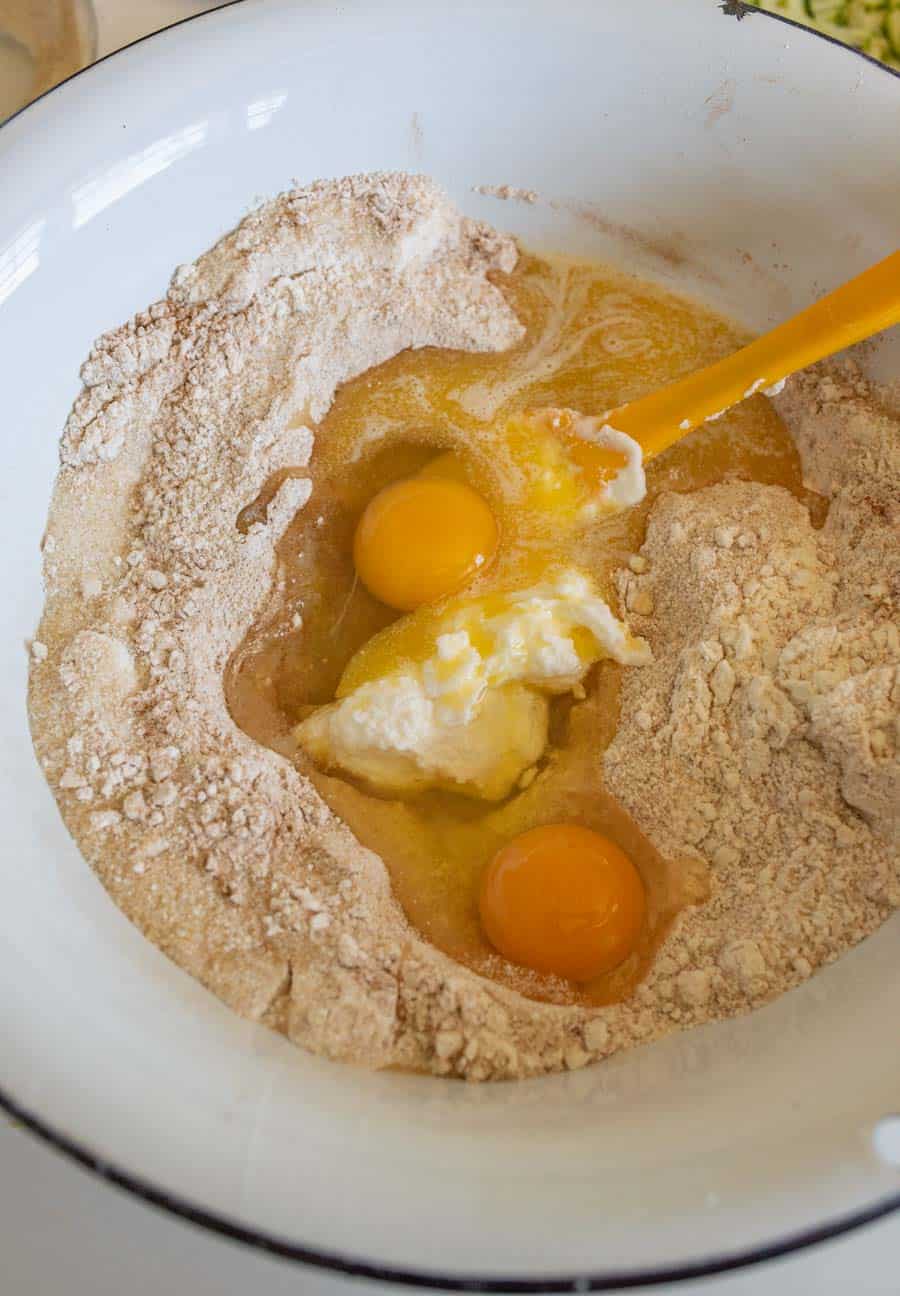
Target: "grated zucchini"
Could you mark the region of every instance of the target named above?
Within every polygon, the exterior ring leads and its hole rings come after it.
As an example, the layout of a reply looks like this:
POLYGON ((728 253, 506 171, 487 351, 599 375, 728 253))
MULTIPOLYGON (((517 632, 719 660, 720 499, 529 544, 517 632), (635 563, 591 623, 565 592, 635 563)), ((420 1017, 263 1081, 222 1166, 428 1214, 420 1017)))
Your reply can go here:
POLYGON ((783 15, 863 51, 893 67, 900 69, 900 0, 755 0, 757 7, 783 15))

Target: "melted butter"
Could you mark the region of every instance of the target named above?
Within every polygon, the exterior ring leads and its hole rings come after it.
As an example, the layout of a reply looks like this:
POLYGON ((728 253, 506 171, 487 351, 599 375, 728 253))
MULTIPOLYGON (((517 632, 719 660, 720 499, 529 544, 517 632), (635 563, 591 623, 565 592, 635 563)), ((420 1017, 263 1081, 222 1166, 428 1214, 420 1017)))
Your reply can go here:
MULTIPOLYGON (((560 405, 597 415, 735 350, 748 336, 705 308, 602 266, 523 256, 515 272, 500 283, 527 330, 521 343, 506 353, 483 355, 426 349, 405 352, 343 386, 317 432, 312 464, 313 496, 278 545, 279 572, 262 614, 227 669, 226 692, 234 719, 252 738, 294 759, 362 842, 385 858, 396 896, 412 924, 439 948, 474 970, 548 1002, 606 1003, 626 996, 641 979, 678 909, 706 898, 706 873, 696 861, 665 861, 640 832, 626 811, 603 787, 602 754, 616 730, 620 668, 604 662, 590 674, 584 701, 555 701, 550 746, 532 783, 498 808, 437 791, 407 802, 382 798, 310 766, 290 738, 290 729, 312 709, 334 699, 344 670, 358 649, 399 617, 368 594, 355 578, 351 554, 355 526, 366 504, 381 487, 421 470, 444 451, 453 451, 466 476, 490 504, 500 528, 497 558, 466 589, 473 597, 535 584, 550 568, 572 564, 590 571, 615 610, 613 574, 641 544, 649 508, 661 490, 691 491, 732 476, 783 485, 805 500, 796 449, 767 399, 758 396, 686 438, 647 466, 647 499, 635 508, 585 526, 562 526, 551 477, 522 480, 544 453, 539 443, 522 445, 522 424, 509 419, 525 409, 560 405), (561 820, 577 821, 612 838, 635 860, 648 892, 648 917, 639 947, 623 966, 585 986, 522 970, 506 962, 484 941, 477 918, 477 892, 482 871, 501 844, 532 826, 561 820)), ((242 529, 259 520, 283 473, 243 510, 242 529)), ((398 624, 398 647, 408 633, 398 624)))

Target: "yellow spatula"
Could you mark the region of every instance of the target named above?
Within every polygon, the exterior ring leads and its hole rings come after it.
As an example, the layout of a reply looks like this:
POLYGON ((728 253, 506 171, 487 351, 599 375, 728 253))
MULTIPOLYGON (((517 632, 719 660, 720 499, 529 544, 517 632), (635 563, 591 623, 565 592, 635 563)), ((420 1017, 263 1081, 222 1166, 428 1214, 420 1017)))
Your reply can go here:
POLYGON ((896 252, 732 355, 640 399, 610 411, 604 417, 604 422, 640 442, 646 461, 664 450, 692 429, 758 391, 769 388, 791 374, 900 321, 900 251, 896 252))

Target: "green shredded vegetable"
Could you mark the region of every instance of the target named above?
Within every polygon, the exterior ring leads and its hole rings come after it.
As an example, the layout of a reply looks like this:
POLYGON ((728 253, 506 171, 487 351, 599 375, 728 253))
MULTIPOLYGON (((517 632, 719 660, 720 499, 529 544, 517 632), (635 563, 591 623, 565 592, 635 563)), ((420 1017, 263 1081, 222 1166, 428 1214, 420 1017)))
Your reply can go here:
POLYGON ((820 31, 860 50, 900 70, 900 0, 754 0, 758 8, 781 14, 820 31))

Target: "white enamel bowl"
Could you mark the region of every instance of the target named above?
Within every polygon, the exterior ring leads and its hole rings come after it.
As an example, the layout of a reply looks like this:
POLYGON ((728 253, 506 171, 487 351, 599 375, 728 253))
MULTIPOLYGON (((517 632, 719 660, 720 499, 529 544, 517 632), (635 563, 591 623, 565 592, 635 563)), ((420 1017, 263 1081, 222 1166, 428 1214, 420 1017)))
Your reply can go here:
MULTIPOLYGON (((692 291, 763 328, 893 249, 900 243, 900 78, 828 41, 757 12, 739 23, 710 0, 568 0, 324 3, 247 0, 139 43, 76 77, 0 129, 0 357, 3 403, 2 767, 0 771, 0 1085, 9 1105, 49 1138, 132 1190, 260 1246, 330 1267, 421 1282, 599 1287, 710 1270, 815 1241, 900 1203, 896 1140, 884 1118, 900 1107, 898 920, 805 986, 749 1018, 688 1033, 571 1076, 493 1088, 345 1069, 308 1056, 232 1015, 140 937, 108 901, 65 832, 32 755, 26 722, 24 642, 40 607, 38 548, 61 429, 90 340, 162 294, 173 266, 195 256, 238 220, 254 199, 300 179, 378 168, 420 169, 435 174, 467 210, 515 230, 533 245, 604 256, 692 291), (534 207, 475 196, 472 185, 503 182, 539 191, 534 207)), ((890 339, 876 357, 884 373, 900 370, 890 339)))

